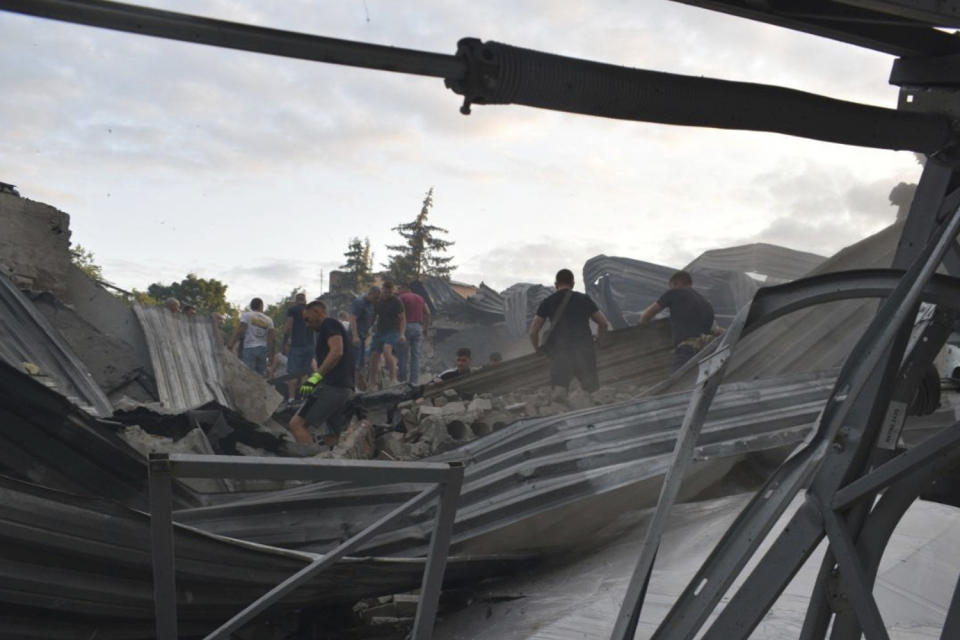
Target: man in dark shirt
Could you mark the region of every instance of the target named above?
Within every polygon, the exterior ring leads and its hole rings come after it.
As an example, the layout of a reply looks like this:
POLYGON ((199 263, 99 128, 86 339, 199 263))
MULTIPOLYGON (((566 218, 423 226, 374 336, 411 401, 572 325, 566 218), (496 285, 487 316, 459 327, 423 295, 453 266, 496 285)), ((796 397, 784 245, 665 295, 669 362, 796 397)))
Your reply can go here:
POLYGON ((320 429, 326 446, 335 446, 343 428, 349 421, 349 415, 346 410, 354 388, 353 350, 346 348, 349 337, 347 331, 339 321, 327 315, 326 305, 321 300, 314 300, 305 306, 303 317, 307 327, 317 333, 315 356, 318 366, 316 372, 309 376, 300 389, 301 395, 308 396, 306 401, 291 419, 288 426, 299 447, 293 450, 300 455, 310 455, 320 452, 307 426, 320 429))
POLYGON ((393 282, 384 282, 382 290, 382 295, 375 307, 375 329, 371 342, 370 375, 369 387, 373 387, 376 383, 380 368, 380 359, 381 353, 387 365, 389 374, 389 385, 397 385, 397 363, 394 355, 394 351, 400 343, 405 342, 406 316, 403 304, 394 293, 393 282))
POLYGON ((314 355, 314 337, 312 331, 307 328, 302 315, 306 305, 306 294, 301 292, 296 295, 295 304, 287 310, 282 348, 282 352, 287 355, 287 374, 297 374, 287 381, 288 389, 288 402, 292 402, 296 395, 296 391, 299 386, 304 375, 310 373, 312 360, 314 355))
POLYGON ((354 353, 354 364, 356 371, 358 388, 364 391, 367 387, 367 379, 362 367, 365 361, 366 341, 369 330, 373 323, 375 312, 375 305, 379 301, 381 293, 379 287, 371 286, 365 295, 357 298, 351 303, 349 318, 349 328, 352 340, 352 346, 354 353))
POLYGON ((448 369, 435 376, 434 382, 440 382, 456 378, 468 374, 472 372, 472 353, 470 348, 466 347, 460 347, 456 353, 456 368, 448 369))
POLYGON ((672 275, 669 281, 669 290, 641 313, 640 324, 648 322, 664 309, 670 309, 670 317, 674 350, 673 370, 676 371, 700 350, 712 336, 722 334, 724 330, 714 327, 714 311, 709 301, 693 288, 692 276, 687 271, 678 271, 672 275))
POLYGON ((608 321, 589 296, 573 291, 574 275, 568 268, 557 272, 555 285, 558 290, 540 304, 530 328, 530 336, 534 349, 539 353, 545 353, 550 360, 550 383, 554 388, 554 395, 558 398, 564 397, 571 381, 575 376, 579 381, 582 389, 588 392, 596 391, 599 386, 595 349, 589 321, 593 320, 598 325, 598 337, 608 330, 608 321), (550 321, 549 334, 541 345, 540 332, 548 320, 550 321))

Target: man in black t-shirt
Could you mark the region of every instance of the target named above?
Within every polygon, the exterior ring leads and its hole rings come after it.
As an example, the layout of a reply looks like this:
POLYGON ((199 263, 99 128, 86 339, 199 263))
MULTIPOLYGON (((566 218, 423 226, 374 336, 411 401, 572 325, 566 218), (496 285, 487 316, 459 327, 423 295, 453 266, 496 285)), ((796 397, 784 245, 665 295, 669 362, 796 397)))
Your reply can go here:
POLYGON ((530 328, 530 336, 534 349, 539 353, 545 353, 550 361, 550 383, 554 388, 555 397, 563 397, 572 379, 577 377, 583 390, 590 392, 597 390, 599 384, 593 336, 589 324, 591 319, 598 325, 598 337, 608 329, 608 321, 589 296, 573 291, 574 277, 570 269, 561 269, 556 276, 556 292, 547 298, 540 304, 530 328), (541 344, 540 332, 548 320, 550 321, 549 334, 541 344))
POLYGON ((670 318, 674 348, 673 371, 677 370, 700 350, 712 336, 722 334, 724 330, 714 327, 714 311, 709 301, 692 287, 692 277, 687 271, 678 271, 672 275, 669 281, 670 289, 641 313, 640 324, 648 322, 664 309, 670 309, 670 318))
POLYGON ((380 359, 381 353, 387 365, 389 375, 389 385, 397 385, 397 364, 394 352, 399 345, 406 342, 406 315, 404 306, 401 300, 395 295, 393 282, 384 282, 382 289, 382 294, 375 306, 375 329, 371 341, 370 376, 369 385, 371 389, 375 387, 380 371, 380 359))
POLYGON ((346 347, 350 344, 349 334, 339 321, 327 315, 326 305, 321 300, 314 300, 305 306, 303 317, 307 327, 317 333, 315 356, 318 364, 317 369, 300 388, 301 395, 307 396, 307 400, 291 419, 288 426, 298 445, 292 452, 302 455, 311 455, 320 452, 307 426, 320 429, 326 446, 335 446, 343 428, 349 421, 348 404, 353 394, 354 382, 353 350, 346 347))

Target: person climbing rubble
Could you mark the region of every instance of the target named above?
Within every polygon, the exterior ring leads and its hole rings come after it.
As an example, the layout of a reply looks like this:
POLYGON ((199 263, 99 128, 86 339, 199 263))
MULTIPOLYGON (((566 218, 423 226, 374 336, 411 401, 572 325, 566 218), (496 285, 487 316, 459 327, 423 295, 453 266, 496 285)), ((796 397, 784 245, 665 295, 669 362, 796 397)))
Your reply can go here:
POLYGON ((305 376, 311 372, 315 346, 313 333, 307 328, 303 318, 303 313, 306 307, 306 296, 305 292, 299 292, 295 297, 295 303, 287 310, 281 352, 287 355, 286 373, 296 376, 287 381, 287 396, 288 402, 292 402, 295 397, 297 389, 305 376))
POLYGON ((375 314, 375 306, 379 301, 381 293, 379 287, 371 285, 366 294, 355 299, 350 306, 349 321, 349 331, 351 336, 357 387, 361 390, 367 390, 367 376, 363 369, 365 360, 366 344, 368 332, 372 326, 375 314))
POLYGON ((716 335, 722 335, 724 330, 714 325, 714 311, 710 302, 701 294, 693 289, 692 275, 686 271, 676 271, 668 281, 669 288, 658 300, 647 307, 642 313, 640 319, 641 324, 649 322, 664 309, 670 309, 670 319, 674 348, 673 371, 679 369, 716 335))
POLYGON ((401 343, 406 343, 406 315, 403 303, 394 293, 394 286, 392 282, 384 282, 382 289, 382 294, 375 307, 375 328, 371 342, 370 373, 369 388, 375 388, 380 374, 380 361, 381 353, 387 366, 389 381, 387 386, 397 385, 397 364, 394 352, 401 343))
POLYGON ((307 327, 317 333, 315 357, 318 364, 317 370, 306 379, 298 391, 307 399, 289 422, 288 427, 295 441, 285 447, 287 453, 302 456, 315 455, 320 449, 308 427, 318 430, 326 446, 332 448, 337 444, 340 434, 350 419, 348 409, 354 390, 354 375, 353 350, 349 348, 350 335, 337 319, 328 316, 326 304, 319 300, 314 300, 307 304, 303 312, 303 318, 307 327))
POLYGON ((241 342, 241 359, 248 367, 261 375, 265 375, 267 362, 271 360, 274 352, 275 338, 274 324, 272 319, 263 312, 264 304, 262 298, 253 298, 250 303, 249 311, 244 312, 241 316, 238 328, 234 335, 230 345, 230 350, 234 350, 237 344, 241 342))
POLYGON ((575 378, 579 380, 581 388, 588 393, 596 391, 599 386, 595 347, 590 325, 591 320, 598 325, 598 338, 608 330, 608 321, 591 298, 585 294, 573 291, 574 275, 570 269, 562 269, 557 272, 555 285, 557 290, 541 303, 531 324, 530 331, 531 342, 536 352, 546 354, 550 363, 550 384, 554 390, 554 396, 559 399, 565 397, 571 381, 575 378), (548 332, 541 340, 541 332, 549 319, 548 332))
POLYGON ((472 351, 467 347, 460 347, 456 353, 456 367, 444 371, 437 375, 433 382, 440 382, 449 380, 471 373, 472 369, 472 351))
POLYGON ((420 375, 420 359, 422 342, 428 338, 431 318, 430 310, 423 297, 412 291, 409 285, 400 285, 398 297, 403 304, 406 316, 405 343, 398 344, 398 380, 416 385, 419 381, 420 375))

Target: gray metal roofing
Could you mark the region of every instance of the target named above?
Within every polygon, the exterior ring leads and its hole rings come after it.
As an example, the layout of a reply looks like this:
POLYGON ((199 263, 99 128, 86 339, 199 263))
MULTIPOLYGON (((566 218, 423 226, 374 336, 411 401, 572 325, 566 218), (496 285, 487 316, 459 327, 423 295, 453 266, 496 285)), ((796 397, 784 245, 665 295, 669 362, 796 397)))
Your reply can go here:
MULTIPOLYGON (((64 638, 65 631, 87 630, 83 637, 151 637, 154 616, 149 515, 100 498, 82 497, 0 477, 0 594, 0 623, 6 632, 15 623, 25 630, 24 637, 64 638), (13 616, 3 606, 14 608, 13 616)), ((207 632, 268 590, 308 564, 316 556, 211 536, 177 524, 175 534, 178 614, 184 626, 207 632)), ((285 606, 353 603, 362 597, 408 590, 419 585, 424 559, 345 558, 285 598, 285 606)), ((499 573, 514 567, 516 558, 452 558, 448 566, 447 583, 499 573)))
POLYGON ((236 409, 227 388, 221 359, 223 348, 222 338, 211 318, 199 316, 193 317, 170 312, 162 307, 150 307, 135 305, 134 310, 144 332, 162 406, 170 411, 180 413, 213 401, 232 409, 236 409))
POLYGON ((85 365, 73 352, 59 333, 35 307, 31 301, 4 275, 0 273, 0 359, 23 372, 25 363, 36 365, 40 371, 42 380, 78 406, 94 415, 109 416, 113 411, 112 405, 85 365))
MULTIPOLYGON (((593 514, 588 522, 577 522, 577 526, 599 526, 626 504, 655 504, 661 477, 669 466, 676 434, 685 412, 689 394, 683 392, 578 411, 553 417, 523 420, 431 460, 463 459, 468 464, 453 537, 454 553, 494 553, 543 551, 546 547, 583 542, 571 526, 570 538, 543 531, 579 512, 593 514)), ((327 484, 290 489, 214 506, 178 511, 177 519, 208 531, 278 546, 322 552, 414 494, 415 487, 407 485, 374 490, 327 484)), ((833 383, 832 373, 763 380, 722 386, 702 435, 687 492, 694 492, 717 480, 747 452, 789 447, 801 441, 825 400, 833 383)), ((363 547, 364 553, 418 555, 424 551, 429 535, 430 509, 414 513, 363 547)))
POLYGON ((739 271, 767 275, 773 281, 785 282, 803 277, 824 262, 828 258, 812 253, 799 251, 776 245, 764 243, 755 243, 745 245, 706 251, 685 267, 686 271, 713 270, 739 271))

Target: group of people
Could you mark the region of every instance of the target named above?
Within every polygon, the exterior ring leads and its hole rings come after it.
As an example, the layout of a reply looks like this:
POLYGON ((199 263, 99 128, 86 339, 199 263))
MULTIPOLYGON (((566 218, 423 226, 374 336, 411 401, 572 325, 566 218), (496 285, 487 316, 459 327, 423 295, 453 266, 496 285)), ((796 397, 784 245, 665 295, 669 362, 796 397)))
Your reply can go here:
MULTIPOLYGON (((298 294, 295 305, 288 310, 280 353, 286 353, 289 398, 294 398, 297 392, 306 399, 287 425, 296 442, 288 450, 295 455, 314 455, 320 448, 308 427, 317 430, 325 446, 334 446, 350 418, 347 409, 355 387, 364 390, 378 387, 382 359, 388 371, 384 386, 407 380, 415 384, 420 381, 420 356, 422 343, 429 338, 431 315, 426 301, 407 286, 396 287, 388 281, 381 288, 373 286, 351 304, 348 316, 342 321, 330 316, 325 302, 317 300, 307 303, 305 294, 298 294), (369 343, 369 368, 364 367, 369 343)), ((574 291, 574 274, 567 268, 556 273, 556 290, 539 305, 528 334, 535 351, 546 355, 549 361, 549 381, 556 395, 563 395, 575 378, 588 393, 600 388, 592 321, 596 325, 597 341, 609 330, 609 322, 590 296, 574 291)), ((674 370, 682 366, 713 336, 723 333, 714 323, 714 311, 708 300, 694 289, 691 274, 681 270, 670 277, 668 290, 641 313, 640 322, 647 323, 662 311, 669 308, 674 350, 674 370)), ((230 347, 241 345, 241 359, 254 370, 264 373, 268 356, 274 352, 274 329, 272 320, 263 313, 263 301, 255 297, 242 317, 230 347)), ((467 347, 457 351, 456 367, 440 374, 435 380, 445 381, 472 371, 472 354, 467 347)), ((492 353, 490 364, 497 364, 502 358, 492 353)))
MULTIPOLYGON (((549 360, 549 380, 556 396, 564 395, 573 379, 577 379, 582 389, 591 393, 599 388, 599 381, 593 333, 590 326, 591 321, 597 325, 597 341, 601 340, 609 326, 608 320, 589 296, 573 290, 575 275, 568 269, 562 269, 557 273, 555 283, 556 291, 541 303, 531 324, 530 339, 535 351, 545 354, 549 360)), ((673 369, 678 370, 714 336, 722 334, 723 330, 715 325, 714 311, 709 301, 693 288, 692 274, 680 270, 670 277, 668 290, 642 312, 639 323, 647 323, 663 310, 669 309, 674 352, 673 369)))

